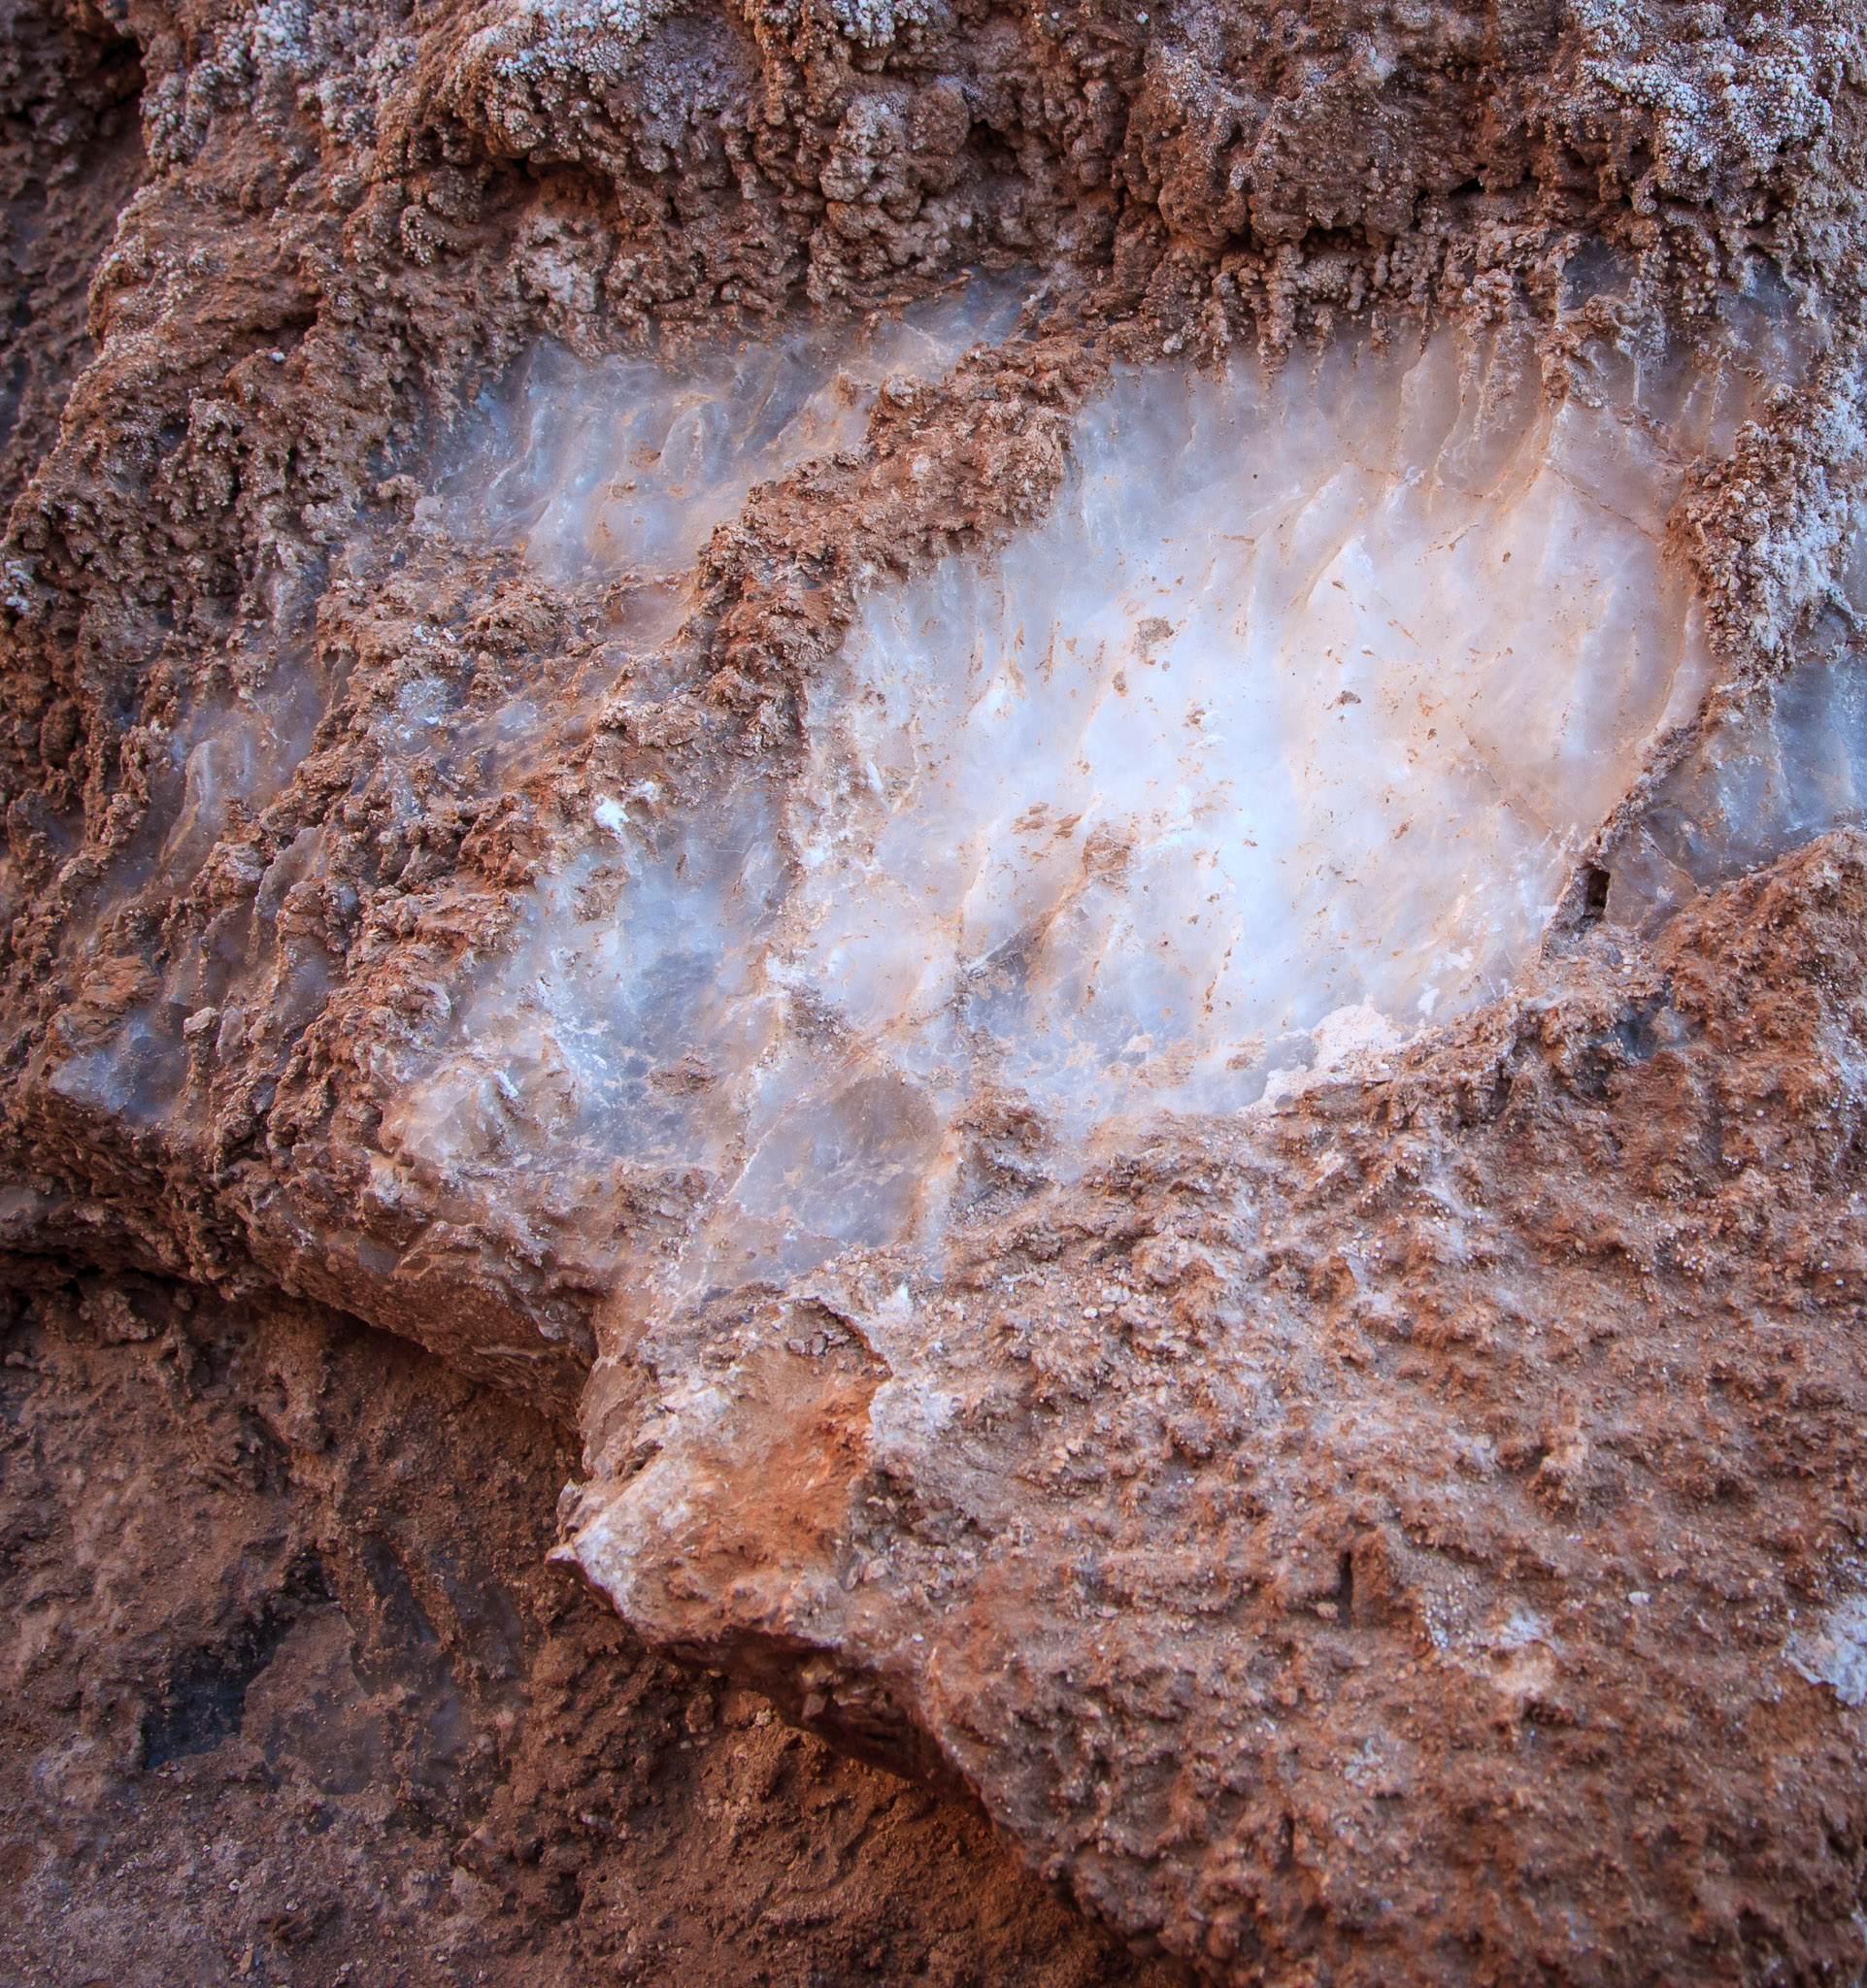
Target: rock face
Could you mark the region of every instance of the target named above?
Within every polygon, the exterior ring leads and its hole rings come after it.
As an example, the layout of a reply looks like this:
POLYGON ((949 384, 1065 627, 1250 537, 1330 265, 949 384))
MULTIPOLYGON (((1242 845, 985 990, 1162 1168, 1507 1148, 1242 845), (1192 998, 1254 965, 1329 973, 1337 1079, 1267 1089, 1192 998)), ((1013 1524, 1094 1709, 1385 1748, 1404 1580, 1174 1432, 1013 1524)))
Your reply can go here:
POLYGON ((9 1981, 35 1988, 104 1979, 162 1988, 387 1979, 424 1988, 486 1979, 538 1988, 591 1980, 689 1981, 711 1988, 875 1977, 1073 1988, 1174 1988, 1164 1963, 1136 1961, 1019 1868, 981 1819, 787 1730, 752 1693, 654 1658, 569 1571, 548 1565, 556 1486, 575 1461, 575 1443, 504 1395, 475 1388, 418 1348, 289 1301, 233 1305, 136 1276, 65 1277, 57 1264, 14 1260, 0 1306, 7 1336, 0 1527, 8 1690, 0 1706, 0 1925, 9 1981), (492 1492, 464 1511, 462 1486, 492 1492))
MULTIPOLYGON (((39 453, 79 348, 52 302, 17 391, 30 465, 6 546, 0 1240, 14 1263, 341 1309, 583 1438, 561 1548, 651 1644, 718 1670, 866 1758, 968 1790, 1039 1869, 1125 1934, 1237 1982, 1816 1978, 1861 1966, 1857 1224, 1867 852, 1857 831, 1863 30, 1846 9, 1189 5, 1165 9, 487 7, 20 15, 8 202, 20 242, 86 172, 92 221, 128 196, 90 288, 94 357, 39 453), (109 120, 140 74, 147 181, 109 120)), ((28 319, 65 280, 13 251, 28 319)))
POLYGON ((871 1262, 639 1342, 654 1389, 607 1452, 616 1476, 585 1491, 574 1541, 584 1567, 656 1642, 746 1667, 793 1712, 857 1748, 901 1759, 933 1744, 1048 1870, 1119 1924, 1151 1926, 1223 1978, 1449 1979, 1471 1968, 1590 1979, 1630 1950, 1652 1975, 1743 1976, 1763 1923, 1809 1968, 1851 1938, 1831 1915, 1857 1880, 1829 1825, 1859 1799, 1851 1685, 1831 1690, 1855 1593, 1858 1359, 1859 972, 1867 845, 1847 831, 1678 920, 1652 951, 1597 934, 1513 997, 1376 1079, 1319 1086, 1259 1125, 1110 1144, 1098 1172, 955 1238, 943 1283, 871 1262), (1759 1787, 1759 1759, 1794 1756, 1794 1773, 1759 1787))
POLYGON ((107 248, 118 210, 134 191, 146 166, 136 105, 143 79, 135 41, 92 10, 58 11, 10 4, 0 17, 0 290, 6 321, 0 332, 0 503, 9 507, 55 439, 59 409, 76 374, 92 355, 85 325, 85 292, 93 270, 107 248))
MULTIPOLYGON (((617 1232, 643 1169, 680 1174, 693 1212, 675 1266, 636 1262, 677 1292, 794 1276, 850 1247, 933 1240, 964 1188, 981 1114, 1017 1112, 1056 1149, 1107 1122, 1167 1108, 1239 1109, 1353 1047, 1390 1042, 1503 989, 1540 942, 1584 845, 1665 736, 1695 716, 1712 666, 1683 563, 1665 552, 1663 520, 1682 475, 1653 408, 1544 410, 1532 354, 1461 355, 1449 333, 1418 352, 1329 351, 1319 373, 1134 369, 1087 406, 1068 432, 1073 467, 1050 516, 985 564, 954 554, 917 583, 867 589, 841 662, 811 680, 792 777, 765 754, 698 785, 617 779, 544 878, 519 893, 505 957, 468 981, 434 1069, 415 1066, 377 1133, 388 1177, 508 1201, 512 1163, 582 1181, 582 1232, 617 1232)), ((733 480, 707 465, 735 408, 783 439, 810 431, 812 400, 765 385, 789 355, 768 348, 738 354, 736 383, 659 373, 559 379, 542 446, 538 383, 524 386, 530 448, 501 420, 450 480, 525 521, 527 558, 550 572, 574 559, 622 587, 631 623, 673 613, 667 583, 640 579, 733 480), (627 480, 571 466, 558 429, 595 437, 627 480)), ((1733 430, 1751 388, 1735 364, 1686 378, 1679 427, 1733 430)), ((455 750, 517 754, 537 749, 535 705, 498 706, 455 750)), ((945 325, 979 321, 964 297, 926 317, 936 368, 945 325)), ((404 731, 449 723, 432 692, 404 731)), ((666 664, 627 662, 627 695, 666 664)), ((226 748, 219 714, 192 757, 226 748)))

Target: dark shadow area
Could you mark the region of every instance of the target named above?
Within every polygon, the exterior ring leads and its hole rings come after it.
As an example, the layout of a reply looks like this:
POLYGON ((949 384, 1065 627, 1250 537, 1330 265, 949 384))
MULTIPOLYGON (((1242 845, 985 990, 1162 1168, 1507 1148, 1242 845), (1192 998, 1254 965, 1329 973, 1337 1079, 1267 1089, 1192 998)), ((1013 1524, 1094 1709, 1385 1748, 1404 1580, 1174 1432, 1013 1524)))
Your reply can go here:
POLYGON ((14 1633, 15 1668, 0 1711, 0 1971, 25 1988, 109 1980, 170 1988, 225 1980, 571 1988, 611 1980, 702 1988, 850 1988, 883 1980, 1033 1988, 1171 1988, 1176 1971, 1137 1960, 1023 1872, 978 1814, 791 1732, 757 1696, 649 1653, 570 1572, 549 1565, 557 1493, 577 1459, 563 1433, 405 1342, 283 1299, 232 1304, 155 1277, 96 1276, 0 1251, 0 1616, 14 1633))
POLYGON ((284 1584, 255 1619, 240 1622, 228 1638, 217 1645, 187 1651, 171 1673, 160 1700, 145 1718, 143 1729, 144 1767, 150 1771, 176 1759, 208 1751, 242 1728, 249 1686, 271 1663, 281 1643, 304 1607, 334 1599, 320 1564, 312 1556, 289 1574, 284 1584))
POLYGON ((115 230, 117 217, 146 175, 138 110, 145 78, 136 45, 87 10, 79 17, 48 0, 0 0, 0 520, 4 517, 53 442, 69 385, 94 353, 87 330, 87 286, 115 230))

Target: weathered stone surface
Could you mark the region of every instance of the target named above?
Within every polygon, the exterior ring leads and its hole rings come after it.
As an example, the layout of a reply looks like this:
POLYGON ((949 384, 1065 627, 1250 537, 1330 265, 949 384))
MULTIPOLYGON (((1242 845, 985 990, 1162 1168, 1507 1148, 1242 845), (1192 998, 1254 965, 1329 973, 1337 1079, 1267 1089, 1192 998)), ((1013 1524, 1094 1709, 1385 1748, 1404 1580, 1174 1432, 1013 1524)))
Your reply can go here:
MULTIPOLYGON (((800 8, 142 6, 17 17, 7 213, 55 215, 59 160, 136 179, 109 119, 139 51, 147 170, 91 282, 88 365, 40 455, 79 347, 61 305, 23 377, 1 646, 0 1243, 23 1257, 348 1309, 584 1431, 587 1480, 567 1508, 569 1549, 647 1637, 732 1671, 847 1746, 972 1788, 1034 1861, 1123 1930, 1234 1980, 1808 1978, 1859 1967, 1857 1254, 1864 858, 1848 803, 1763 821, 1730 781, 1719 709, 1664 740, 1584 849, 1564 907, 1514 985, 1434 1035, 1240 1116, 1053 1132, 1014 1096, 978 1099, 943 1232, 677 1291, 669 1280, 714 1192, 705 1155, 573 1155, 546 1077, 453 1100, 482 1143, 469 1167, 420 1114, 554 890, 590 922, 621 918, 641 877, 590 868, 609 809, 636 805, 675 845, 721 793, 777 794, 809 767, 814 708, 874 599, 1044 527, 1070 474, 1072 434, 1114 365, 1214 364, 1240 347, 1306 367, 1334 336, 1502 342, 1573 406, 1672 351, 1748 357, 1750 423, 1684 462, 1667 528, 1733 708, 1797 672, 1859 667, 1844 577, 1859 500, 1863 30, 1843 7, 1522 7, 800 8), (838 343, 978 268, 1030 283, 1018 327, 944 377, 894 380, 720 517, 692 568, 620 580, 472 535, 434 486, 487 403, 547 339, 583 364, 708 365, 717 331, 838 343), (1734 832, 1700 861, 1680 811, 1714 788, 1734 832)), ((680 1112, 712 1071, 670 1054, 643 1077, 680 1112)), ((8 247, 30 315, 65 265, 8 247)))
POLYGON ((978 1814, 846 1759, 783 1725, 753 1693, 654 1657, 571 1572, 547 1564, 557 1486, 576 1457, 569 1435, 410 1344, 288 1300, 222 1303, 177 1284, 12 1259, 0 1301, 5 1473, 0 1501, 7 1690, 0 1706, 0 1932, 9 1981, 35 1988, 97 1979, 166 1988, 387 1979, 424 1988, 486 1978, 539 1988, 619 1978, 714 1988, 866 1975, 1040 1988, 1176 1988, 1177 1971, 1133 1958, 1023 1870, 978 1814))
POLYGON ((850 1265, 633 1343, 650 1379, 573 1520, 582 1564, 655 1641, 743 1670, 803 1721, 877 1757, 917 1761, 931 1743, 1048 1871, 1119 1924, 1151 1928, 1227 1979, 1602 1978, 1611 1953, 1653 1976, 1740 1977, 1766 1924, 1792 1972, 1842 1962, 1854 1936, 1838 1904, 1851 1894, 1857 1694, 1812 1679, 1804 1640, 1852 1607, 1858 1575, 1861 1036, 1867 843, 1846 831, 1709 900, 1648 949, 1598 929, 1512 998, 1380 1077, 1317 1089, 1250 1129, 1207 1125, 1098 1151, 1095 1176, 956 1233, 944 1281, 909 1262, 850 1265))

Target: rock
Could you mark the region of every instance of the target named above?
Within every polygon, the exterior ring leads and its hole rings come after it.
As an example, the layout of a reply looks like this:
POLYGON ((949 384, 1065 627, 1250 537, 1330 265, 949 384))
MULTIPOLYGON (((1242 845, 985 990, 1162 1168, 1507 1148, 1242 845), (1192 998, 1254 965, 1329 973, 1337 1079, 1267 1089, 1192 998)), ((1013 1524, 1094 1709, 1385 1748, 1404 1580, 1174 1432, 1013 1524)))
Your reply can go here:
MULTIPOLYGON (((59 1284, 45 1318, 191 1391, 219 1385, 180 1307, 324 1306, 418 1342, 450 1372, 584 1439, 561 1547, 642 1635, 868 1758, 969 1793, 1043 1873, 1131 1938, 1235 1981, 1742 1977, 1857 1971, 1861 1773, 1851 1718, 1863 849, 1855 803, 1863 44, 1853 21, 1819 8, 1289 10, 1213 0, 1169 12, 495 6, 453 15, 142 7, 96 17, 17 10, 3 159, 21 364, 9 374, 0 732, 0 1230, 13 1281, 59 1284), (1045 677, 1018 636, 1052 626, 1113 645, 1077 679, 1045 677), (978 751, 972 668, 1023 728, 978 751), (1284 494, 1272 547, 1244 490, 1260 459, 1284 494), (1419 611, 1426 660, 1362 638, 1419 611), (142 165, 119 116, 141 86, 142 165)), ((214 1498, 271 1498, 276 1442, 335 1469, 329 1369, 297 1361, 268 1390, 270 1439, 230 1412, 189 1459, 214 1498)), ((456 1919, 570 1908, 588 1844, 529 1812, 465 1854, 456 1919)), ((375 1691, 310 1593, 241 1620, 360 1706, 375 1691)), ((117 1732, 56 1769, 95 1807, 128 1760, 117 1732)), ((453 1690, 431 1654, 403 1682, 445 1726, 453 1690)), ((475 1474, 448 1488, 463 1530, 498 1492, 475 1474)), ((230 1954, 274 1948, 270 1902, 230 1954)), ((650 1918, 604 1946, 642 1966, 650 1918)))

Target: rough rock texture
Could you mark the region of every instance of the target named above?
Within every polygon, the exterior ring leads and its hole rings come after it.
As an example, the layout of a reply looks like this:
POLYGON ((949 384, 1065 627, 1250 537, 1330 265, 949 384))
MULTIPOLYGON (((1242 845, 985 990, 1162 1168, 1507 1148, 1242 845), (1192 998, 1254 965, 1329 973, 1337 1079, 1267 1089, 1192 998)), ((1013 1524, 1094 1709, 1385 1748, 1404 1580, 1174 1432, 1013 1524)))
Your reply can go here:
POLYGON ((1376 1078, 1316 1088, 1260 1127, 1118 1147, 1084 1188, 1036 1194, 956 1239, 944 1284, 873 1259, 649 1338, 633 1353, 654 1375, 653 1404, 608 1451, 617 1477, 586 1489, 581 1560, 654 1641, 750 1674, 794 1715, 875 1758, 938 1752, 1044 1866, 1118 1924, 1150 1927, 1225 1976, 1348 1980, 1816 1978, 1858 1967, 1862 1712, 1814 1645, 1860 1593, 1862 1072, 1867 1037, 1867 838, 1844 831, 1678 919, 1650 952, 1591 931, 1514 998, 1376 1078))
MULTIPOLYGON (((861 579, 993 538, 1045 504, 1060 470, 1065 416, 1105 351, 1258 334, 1274 347, 1346 310, 1425 309, 1540 328, 1548 359, 1671 298, 1685 318, 1762 252, 1807 282, 1850 237, 1861 133, 1841 18, 1759 17, 1752 51, 1702 14, 1607 25, 1566 17, 1190 15, 1165 28, 1099 15, 941 18, 867 47, 810 16, 749 33, 724 15, 647 25, 594 15, 444 16, 417 35, 289 10, 141 24, 151 180, 127 210, 92 288, 102 358, 75 390, 62 442, 15 514, 7 649, 9 1129, 26 1233, 68 1239, 107 1228, 146 1266, 199 1278, 270 1280, 512 1371, 560 1413, 575 1399, 609 1253, 589 1258, 548 1193, 502 1224, 382 1160, 375 1128, 445 1024, 460 981, 510 931, 511 904, 603 777, 692 785, 696 758, 785 749, 802 674, 840 638, 861 579), (526 340, 547 334, 587 348, 750 302, 748 284, 877 303, 982 256, 1035 256, 1068 307, 952 386, 881 408, 868 446, 785 480, 715 544, 674 661, 677 694, 648 710, 588 695, 618 680, 600 588, 568 597, 514 566, 402 528, 430 436, 526 340), (582 702, 527 780, 473 756, 468 722, 521 698, 582 702), (252 770, 206 804, 187 778, 192 747, 249 712, 265 730, 252 770), (1376 222, 1341 191, 1391 142, 1394 193, 1376 222), (451 728, 410 746, 399 701, 426 689, 451 728), (946 200, 974 217, 950 243, 922 215, 946 200), (918 160, 933 147, 957 192, 928 194, 918 160)), ((1833 280, 1815 375, 1693 499, 1688 536, 1728 633, 1781 645, 1822 591, 1823 557, 1844 531, 1853 419, 1852 293, 1833 280)), ((641 1220, 678 1219, 679 1195, 647 1183, 641 1220)))
POLYGON ((145 163, 136 106, 143 78, 135 43, 92 12, 75 9, 64 17, 30 5, 8 5, 0 23, 0 505, 8 508, 53 441, 65 392, 93 350, 86 334, 85 302, 90 276, 109 244, 117 214, 142 178, 145 163))
POLYGON ((804 1740, 726 1680, 657 1663, 572 1575, 547 1566, 556 1485, 575 1460, 561 1433, 411 1348, 302 1305, 232 1306, 146 1279, 64 1278, 47 1264, 6 1297, 0 1579, 6 1632, 0 1975, 16 1984, 406 1983, 609 1981, 802 1984, 874 1979, 1167 1988, 1168 1973, 1131 1962, 1017 1867, 978 1819, 804 1740))
MULTIPOLYGON (((1600 924, 1596 874, 1526 985, 1380 1076, 1301 1096, 1281 1117, 1122 1136, 1073 1188, 1048 1178, 1041 1127, 1009 1104, 977 1124, 970 1201, 945 1262, 864 1260, 670 1315, 638 1273, 683 1235, 698 1190, 650 1168, 617 1177, 617 1227, 592 1236, 579 1177, 437 1176, 381 1136, 535 883, 566 861, 599 793, 650 781, 678 800, 734 767, 794 764, 805 682, 840 644, 864 583, 993 543, 1044 511, 1062 476, 1071 415, 1114 357, 1300 348, 1347 315, 1403 337, 1430 316, 1520 339, 1562 391, 1613 342, 1708 334, 1748 293, 1798 317, 1807 360, 1724 461, 1701 464, 1674 519, 1733 679, 1757 680, 1851 633, 1831 598, 1859 490, 1863 29, 1850 6, 1509 6, 821 7, 129 5, 10 15, 5 140, 10 516, 0 631, 0 1241, 13 1280, 106 1276, 93 1307, 208 1305, 232 1359, 313 1303, 423 1342, 400 1409, 471 1382, 586 1439, 575 1550, 643 1634, 756 1688, 855 1751, 971 1788, 1037 1864, 1126 1932, 1236 1980, 1817 1979, 1861 1966, 1854 1254, 1863 855, 1848 835, 1788 858, 1636 944, 1600 924), (563 589, 438 527, 423 482, 455 419, 542 336, 590 354, 817 310, 825 331, 983 267, 1018 263, 1038 286, 1020 337, 879 403, 866 442, 756 493, 702 558, 685 626, 654 658, 630 651, 606 588, 563 589), (140 70, 146 172, 92 276, 84 372, 70 283, 142 171, 119 107, 140 70), (483 750, 485 728, 525 710, 527 752, 483 750)), ((473 1698, 369 1582, 367 1530, 293 1436, 250 1491, 330 1516, 314 1564, 276 1544, 217 1591, 297 1666, 332 1665, 361 1746, 383 1692, 473 1698)), ((522 1495, 463 1469, 430 1523, 513 1530, 566 1466, 537 1423, 522 1495)), ((413 1737, 408 1800, 474 1808, 443 1741, 413 1737)), ((117 1749, 79 1804, 164 1802, 100 1708, 117 1749)), ((189 1365, 124 1331, 106 1359, 131 1396, 189 1365)), ((413 1499, 373 1457, 354 1495, 385 1510, 413 1499)), ((418 1607, 457 1668, 480 1632, 418 1607)), ((345 1373, 392 1356, 321 1324, 345 1373)))

